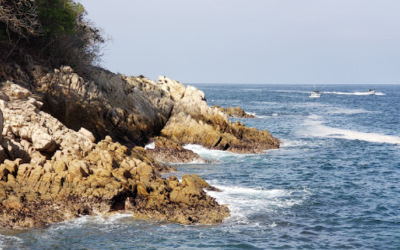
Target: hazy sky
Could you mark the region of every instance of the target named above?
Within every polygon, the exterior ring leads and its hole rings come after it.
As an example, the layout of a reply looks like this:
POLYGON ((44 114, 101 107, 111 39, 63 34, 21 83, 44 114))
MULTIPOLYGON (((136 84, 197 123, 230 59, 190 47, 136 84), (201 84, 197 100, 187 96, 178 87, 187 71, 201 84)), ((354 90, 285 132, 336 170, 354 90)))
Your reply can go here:
POLYGON ((142 74, 154 80, 161 74, 185 83, 298 83, 307 84, 354 83, 400 83, 400 0, 140 0, 116 0, 110 1, 88 0, 80 0, 89 13, 88 17, 113 38, 113 42, 109 43, 105 52, 103 67, 112 71, 136 76, 142 74))

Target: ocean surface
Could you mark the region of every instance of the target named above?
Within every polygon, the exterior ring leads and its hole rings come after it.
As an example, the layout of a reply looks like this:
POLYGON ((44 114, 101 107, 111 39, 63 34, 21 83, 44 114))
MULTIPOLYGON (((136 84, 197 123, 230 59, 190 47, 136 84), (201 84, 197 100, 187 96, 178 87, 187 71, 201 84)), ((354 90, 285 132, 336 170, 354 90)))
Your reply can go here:
POLYGON ((188 226, 164 222, 137 220, 128 215, 101 216, 87 216, 41 228, 23 231, 0 230, 0 249, 400 249, 400 85, 320 85, 323 93, 321 98, 308 98, 313 85, 205 85, 194 85, 204 91, 210 107, 216 104, 225 107, 240 105, 245 111, 257 115, 257 119, 239 119, 247 126, 266 129, 282 141, 281 148, 256 155, 240 155, 227 152, 207 150, 199 146, 185 145, 213 163, 176 165, 178 178, 187 173, 196 173, 220 189, 221 193, 207 192, 222 204, 227 204, 231 211, 232 216, 219 225, 202 225, 188 226), (377 95, 364 95, 365 88, 376 88, 377 95))

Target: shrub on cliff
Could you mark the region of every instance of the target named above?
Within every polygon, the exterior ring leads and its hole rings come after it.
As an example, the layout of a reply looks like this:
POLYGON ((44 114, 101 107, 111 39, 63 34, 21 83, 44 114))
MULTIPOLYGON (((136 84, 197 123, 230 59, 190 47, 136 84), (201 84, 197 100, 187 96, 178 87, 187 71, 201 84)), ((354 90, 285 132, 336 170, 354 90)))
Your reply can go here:
POLYGON ((26 51, 38 59, 52 67, 58 67, 61 65, 69 65, 75 68, 79 72, 84 73, 88 66, 95 64, 99 61, 101 49, 105 41, 100 29, 96 28, 91 22, 85 19, 86 11, 82 5, 71 0, 0 0, 0 41, 2 49, 0 53, 4 61, 11 57, 18 59, 19 54, 18 50, 26 51))

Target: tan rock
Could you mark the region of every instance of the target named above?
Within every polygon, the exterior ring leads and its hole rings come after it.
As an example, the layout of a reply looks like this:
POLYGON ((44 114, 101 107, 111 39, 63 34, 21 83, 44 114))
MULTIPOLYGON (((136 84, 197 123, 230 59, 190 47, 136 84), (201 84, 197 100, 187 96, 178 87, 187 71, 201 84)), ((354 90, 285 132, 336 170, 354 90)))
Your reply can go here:
POLYGON ((190 86, 186 87, 180 83, 164 77, 157 83, 143 77, 129 77, 94 68, 89 81, 79 76, 68 66, 52 71, 32 66, 31 75, 34 79, 34 84, 26 77, 17 79, 34 92, 10 83, 1 90, 3 104, 0 104, 4 120, 2 146, 8 161, 0 165, 0 215, 1 225, 13 228, 35 227, 74 218, 80 215, 103 214, 124 210, 134 213, 135 217, 170 221, 188 224, 205 223, 219 223, 229 215, 229 208, 218 203, 204 192, 203 188, 213 188, 196 175, 184 175, 181 183, 176 177, 162 178, 160 173, 171 169, 160 163, 142 148, 152 136, 164 135, 156 140, 156 147, 172 154, 180 154, 177 159, 189 158, 189 153, 181 146, 185 143, 195 143, 211 148, 244 152, 258 152, 268 148, 276 148, 280 143, 267 132, 247 128, 243 124, 230 122, 227 116, 218 109, 208 107, 204 92, 190 86), (46 112, 40 110, 42 106, 46 108, 46 112))
POLYGON ((230 117, 243 118, 256 118, 256 116, 247 113, 242 109, 238 106, 234 108, 233 107, 225 108, 221 107, 217 105, 215 105, 214 108, 216 108, 222 112, 230 117))
POLYGON ((90 138, 90 141, 94 143, 96 140, 92 133, 86 129, 85 128, 81 128, 78 132, 82 134, 88 138, 89 140, 90 138))
POLYGON ((53 139, 45 130, 38 129, 34 131, 32 135, 32 140, 33 146, 36 150, 41 151, 50 152, 54 152, 57 146, 54 140, 53 139))

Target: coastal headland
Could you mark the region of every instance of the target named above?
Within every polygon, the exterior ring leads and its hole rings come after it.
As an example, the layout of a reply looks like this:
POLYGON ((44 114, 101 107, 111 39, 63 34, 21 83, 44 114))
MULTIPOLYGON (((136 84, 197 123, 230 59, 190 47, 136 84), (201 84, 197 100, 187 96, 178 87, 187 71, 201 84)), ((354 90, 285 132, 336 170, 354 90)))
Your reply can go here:
POLYGON ((71 67, 65 66, 51 72, 41 66, 32 64, 29 71, 9 69, 9 80, 1 83, 0 106, 2 117, 0 121, 2 131, 0 153, 0 225, 9 228, 25 228, 36 227, 77 217, 81 215, 106 214, 117 212, 132 212, 135 217, 169 221, 187 224, 202 223, 210 224, 219 223, 231 213, 226 205, 221 205, 205 193, 203 188, 214 189, 197 175, 184 175, 181 181, 174 177, 162 178, 160 173, 169 172, 171 168, 159 162, 189 162, 201 158, 193 152, 182 148, 183 144, 198 144, 211 149, 227 150, 240 153, 259 153, 265 150, 279 147, 279 141, 267 132, 248 127, 239 122, 233 123, 219 109, 208 107, 203 91, 160 76, 158 83, 142 77, 128 77, 97 68, 93 70, 91 78, 87 80, 75 73, 71 67), (142 146, 151 141, 155 141, 155 148, 146 151, 142 146))
MULTIPOLYGON (((164 178, 162 173, 174 171, 167 163, 206 162, 200 156, 184 148, 184 144, 197 144, 209 149, 225 150, 237 153, 258 153, 279 147, 279 141, 268 132, 247 127, 239 121, 231 122, 223 109, 208 107, 204 92, 163 76, 156 82, 142 76, 137 77, 114 73, 96 66, 106 39, 99 28, 85 18, 87 12, 81 3, 70 0, 47 1, 22 0, 3 2, 0 20, 0 227, 16 229, 38 227, 86 215, 103 215, 115 213, 132 213, 133 217, 168 221, 186 224, 211 224, 220 223, 231 214, 227 206, 219 204, 203 190, 218 190, 196 175, 184 175, 180 180, 169 173, 169 178, 164 178), (144 149, 148 143, 154 143, 154 148, 144 149)), ((235 109, 235 114, 245 115, 243 110, 235 109)))

